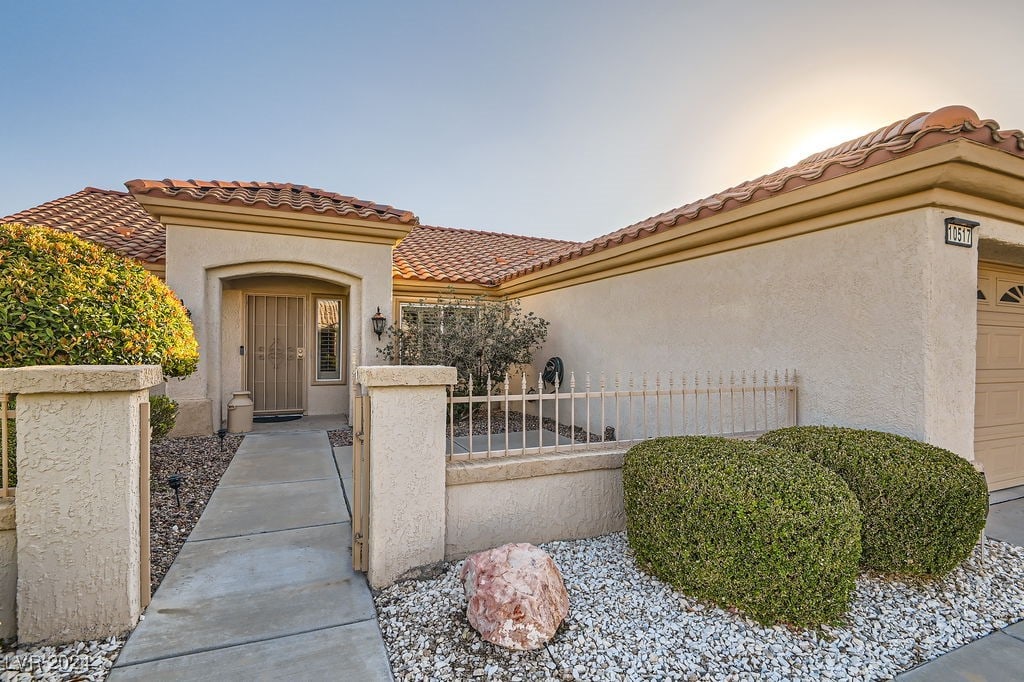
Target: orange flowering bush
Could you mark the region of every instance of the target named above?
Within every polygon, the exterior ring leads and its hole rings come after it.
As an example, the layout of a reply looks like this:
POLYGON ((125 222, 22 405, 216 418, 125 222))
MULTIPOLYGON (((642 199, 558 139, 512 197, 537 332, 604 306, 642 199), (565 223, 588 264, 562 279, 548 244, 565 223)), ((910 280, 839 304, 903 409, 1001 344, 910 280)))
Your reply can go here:
POLYGON ((198 346, 188 314, 174 293, 160 280, 135 263, 66 232, 14 223, 0 225, 0 367, 65 364, 160 364, 166 377, 183 377, 193 373, 198 366, 198 346))

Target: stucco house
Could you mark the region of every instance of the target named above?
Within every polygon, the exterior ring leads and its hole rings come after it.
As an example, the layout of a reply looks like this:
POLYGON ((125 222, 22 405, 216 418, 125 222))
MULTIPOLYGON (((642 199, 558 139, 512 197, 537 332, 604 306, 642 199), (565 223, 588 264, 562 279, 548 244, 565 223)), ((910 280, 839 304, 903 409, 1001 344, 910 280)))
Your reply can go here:
POLYGON ((952 106, 902 120, 788 167, 584 243, 422 225, 407 211, 304 186, 270 183, 131 180, 126 192, 89 188, 2 219, 67 229, 141 262, 175 289, 191 312, 203 355, 197 374, 167 388, 182 405, 182 425, 207 434, 220 425, 233 390, 251 390, 259 412, 345 413, 351 401, 350 363, 380 364, 371 318, 377 312, 394 321, 419 300, 451 285, 459 294, 522 298, 524 307, 551 321, 549 340, 541 356, 558 355, 579 372, 790 366, 800 368, 800 422, 885 429, 928 441, 982 462, 994 489, 1024 484, 1024 132, 1001 129, 966 107, 952 106))

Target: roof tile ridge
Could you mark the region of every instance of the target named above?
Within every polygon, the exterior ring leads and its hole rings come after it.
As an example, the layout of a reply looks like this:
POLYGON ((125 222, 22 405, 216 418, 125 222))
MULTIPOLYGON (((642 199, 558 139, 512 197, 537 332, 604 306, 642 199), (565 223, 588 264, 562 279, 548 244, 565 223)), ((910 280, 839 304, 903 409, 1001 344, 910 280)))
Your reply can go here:
POLYGON ((462 228, 446 226, 420 224, 418 228, 423 229, 427 229, 477 234, 491 236, 507 237, 564 244, 580 244, 580 242, 547 237, 542 237, 518 234, 484 230, 469 228, 462 228))
POLYGON ((130 196, 128 192, 114 189, 108 189, 91 186, 87 186, 78 193, 85 193, 102 194, 112 196, 126 197, 130 196))
POLYGON ((163 189, 170 189, 166 181, 138 178, 125 181, 124 184, 129 193, 133 194, 137 192, 145 194, 152 190, 163 189))
POLYGON ((1018 149, 1024 152, 1024 131, 1017 129, 1001 129, 997 121, 990 119, 986 119, 981 121, 976 125, 966 120, 962 127, 970 132, 984 128, 988 128, 993 141, 997 144, 1012 138, 1016 139, 1018 149))
POLYGON ((964 130, 969 132, 986 126, 996 143, 1015 136, 1018 148, 1024 151, 1024 132, 1013 130, 1000 132, 998 123, 990 119, 982 120, 968 107, 950 106, 931 112, 918 113, 855 139, 810 156, 798 163, 741 183, 710 196, 655 215, 583 243, 562 253, 552 254, 547 259, 533 263, 501 277, 501 282, 560 262, 564 259, 594 251, 613 243, 621 243, 628 238, 636 238, 644 231, 652 233, 662 226, 674 226, 682 218, 695 219, 703 209, 720 211, 729 199, 748 203, 760 189, 776 195, 789 181, 797 178, 813 181, 825 174, 830 167, 837 165, 850 168, 864 164, 871 155, 879 151, 900 154, 912 149, 923 136, 938 132, 957 138, 964 130), (951 117, 956 117, 960 122, 951 125, 951 117))
POLYGON ((306 193, 329 200, 349 204, 358 209, 369 209, 383 214, 390 213, 398 217, 400 221, 415 222, 416 217, 413 212, 386 204, 382 204, 305 185, 264 181, 185 180, 166 178, 162 180, 132 179, 124 183, 129 192, 148 193, 154 190, 193 190, 214 189, 230 190, 237 189, 262 190, 286 190, 306 193))

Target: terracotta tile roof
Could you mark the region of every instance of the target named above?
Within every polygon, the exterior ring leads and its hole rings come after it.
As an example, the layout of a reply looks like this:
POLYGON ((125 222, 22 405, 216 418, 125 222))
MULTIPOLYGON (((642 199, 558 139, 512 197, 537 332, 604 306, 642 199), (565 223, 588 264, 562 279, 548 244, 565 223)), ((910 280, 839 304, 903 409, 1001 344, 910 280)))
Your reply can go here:
MULTIPOLYGON (((425 281, 474 283, 489 286, 565 261, 632 242, 731 209, 959 139, 967 139, 1024 157, 1024 133, 1015 130, 1001 131, 994 121, 981 119, 967 107, 947 107, 931 113, 920 113, 864 136, 808 157, 796 164, 584 243, 432 226, 416 226, 394 251, 394 276, 425 281)), ((165 231, 129 193, 88 187, 79 192, 0 219, 46 225, 71 232, 132 258, 151 263, 163 263, 165 254, 165 231)), ((320 213, 331 212, 341 215, 416 225, 416 217, 408 212, 312 188, 287 184, 133 180, 125 184, 134 193, 320 213)))
POLYGON ((578 245, 574 242, 491 232, 430 226, 419 226, 400 242, 394 253, 393 259, 395 275, 401 278, 443 282, 464 282, 492 286, 508 275, 543 261, 578 245))
POLYGON ((32 225, 43 225, 73 233, 80 237, 101 244, 124 256, 148 263, 163 264, 165 256, 165 228, 148 214, 135 199, 125 192, 87 187, 78 192, 2 218, 0 222, 20 222, 32 225))
POLYGON ((991 120, 981 120, 973 110, 962 106, 950 106, 931 112, 919 113, 861 137, 808 157, 795 165, 741 184, 709 197, 651 217, 635 224, 569 248, 545 260, 540 260, 503 275, 501 282, 565 261, 634 241, 716 214, 756 201, 873 166, 905 154, 916 152, 962 138, 971 140, 1024 157, 1024 134, 1019 130, 999 130, 999 124, 991 120))
POLYGON ((419 220, 410 212, 311 187, 286 183, 184 180, 147 180, 137 179, 124 183, 132 195, 157 196, 203 202, 241 205, 306 213, 324 214, 329 213, 347 217, 393 223, 417 225, 419 220))
MULTIPOLYGON (((402 278, 442 282, 459 282, 493 285, 505 274, 575 246, 575 242, 480 231, 417 225, 394 251, 394 274, 402 278)), ((81 237, 100 244, 124 256, 152 263, 163 263, 165 255, 165 227, 151 217, 131 195, 125 192, 87 187, 79 192, 3 218, 0 222, 20 222, 45 225, 72 232, 81 237)))

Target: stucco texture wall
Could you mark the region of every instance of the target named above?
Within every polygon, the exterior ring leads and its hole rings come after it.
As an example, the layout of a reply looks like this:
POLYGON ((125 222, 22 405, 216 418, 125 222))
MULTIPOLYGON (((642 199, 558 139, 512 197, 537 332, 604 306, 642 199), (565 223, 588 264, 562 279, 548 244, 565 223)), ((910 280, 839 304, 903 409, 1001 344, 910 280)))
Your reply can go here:
POLYGON ((897 214, 525 297, 522 305, 551 322, 549 341, 537 357, 541 361, 554 354, 563 358, 567 372, 635 372, 796 368, 799 373, 799 419, 801 424, 835 424, 892 431, 931 442, 970 458, 973 452, 973 431, 976 251, 945 245, 941 210, 929 209, 897 214))
POLYGON ((512 542, 540 543, 554 540, 588 538, 623 530, 625 526, 621 472, 622 452, 614 455, 567 455, 514 462, 491 461, 475 472, 473 464, 468 464, 457 479, 450 474, 446 494, 447 516, 445 551, 445 560, 457 560, 475 552, 512 542))
POLYGON ((233 325, 241 318, 240 302, 230 297, 225 308, 222 280, 245 277, 290 275, 320 280, 348 290, 349 321, 347 358, 356 357, 358 364, 372 364, 379 361, 369 318, 378 305, 388 310, 392 292, 391 247, 387 245, 294 235, 285 235, 169 224, 167 228, 167 266, 166 281, 191 311, 201 354, 198 372, 183 381, 168 382, 168 394, 181 402, 183 411, 193 415, 189 403, 200 405, 205 418, 192 429, 198 433, 209 433, 218 427, 223 410, 222 399, 240 386, 237 363, 221 367, 233 350, 230 346, 225 349, 220 320, 225 313, 233 325))
POLYGON ((18 591, 18 625, 21 641, 64 641, 113 635, 133 627, 140 611, 139 580, 139 404, 147 399, 146 391, 62 394, 22 394, 18 401, 19 438, 18 443, 19 480, 17 493, 18 591))
POLYGON ((371 366, 358 369, 359 381, 367 388, 371 401, 370 413, 369 552, 368 579, 373 587, 383 587, 393 582, 411 569, 441 561, 444 557, 445 513, 445 432, 446 385, 454 383, 456 376, 455 368, 409 366, 403 367, 371 366))

